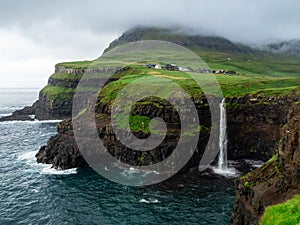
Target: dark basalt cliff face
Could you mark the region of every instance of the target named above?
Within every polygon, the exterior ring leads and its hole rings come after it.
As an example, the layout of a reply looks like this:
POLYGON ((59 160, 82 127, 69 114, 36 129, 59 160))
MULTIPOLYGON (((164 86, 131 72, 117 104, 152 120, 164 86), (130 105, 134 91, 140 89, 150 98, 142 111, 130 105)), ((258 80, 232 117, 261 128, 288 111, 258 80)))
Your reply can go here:
POLYGON ((35 111, 35 118, 40 120, 63 119, 67 118, 71 116, 72 108, 72 101, 74 94, 76 88, 80 79, 84 73, 86 69, 72 69, 66 68, 62 66, 56 65, 54 74, 70 74, 75 77, 72 79, 59 79, 52 76, 48 79, 48 83, 46 87, 40 91, 38 100, 36 104, 35 111), (51 93, 51 89, 58 88, 58 93, 51 93))
MULTIPOLYGON (((255 98, 251 97, 230 98, 226 99, 227 103, 228 135, 229 139, 228 148, 230 159, 239 159, 243 158, 267 160, 274 154, 274 150, 279 141, 283 126, 286 122, 286 117, 291 104, 290 98, 280 97, 273 98, 263 97, 255 98)), ((58 134, 53 137, 49 140, 47 145, 42 147, 36 156, 38 162, 53 164, 54 167, 65 169, 82 166, 86 164, 78 149, 73 135, 71 118, 62 122, 58 126, 58 134)), ((167 157, 174 148, 174 135, 169 135, 163 145, 154 153, 142 156, 138 153, 134 154, 130 154, 130 150, 117 143, 115 135, 108 123, 102 123, 99 133, 103 142, 105 142, 110 153, 119 160, 131 164, 147 164, 159 161, 167 157)), ((199 165, 199 161, 205 149, 209 135, 209 130, 201 131, 197 150, 192 158, 186 167, 187 168, 195 167, 199 165)), ((201 125, 208 128, 210 127, 210 112, 209 107, 205 99, 196 99, 195 102, 199 116, 201 125)), ((137 109, 138 115, 146 115, 153 118, 157 116, 168 115, 168 119, 175 117, 175 113, 167 107, 158 108, 154 110, 147 108, 137 109)), ((102 117, 109 114, 109 110, 106 106, 100 105, 96 109, 97 113, 101 113, 102 117)), ((137 133, 136 136, 143 137, 143 133, 137 133)))
POLYGON ((262 167, 239 179, 236 182, 237 195, 231 224, 236 225, 257 225, 266 207, 275 204, 281 203, 287 201, 295 195, 300 193, 300 124, 300 106, 299 104, 292 107, 288 115, 287 123, 284 127, 283 138, 281 139, 277 154, 262 167))
POLYGON ((41 163, 52 164, 56 167, 60 168, 65 169, 76 167, 83 167, 87 165, 85 161, 78 150, 76 143, 74 138, 68 135, 68 132, 64 133, 61 133, 58 135, 51 137, 48 142, 47 146, 43 146, 39 151, 36 157, 37 157, 37 161, 41 163))

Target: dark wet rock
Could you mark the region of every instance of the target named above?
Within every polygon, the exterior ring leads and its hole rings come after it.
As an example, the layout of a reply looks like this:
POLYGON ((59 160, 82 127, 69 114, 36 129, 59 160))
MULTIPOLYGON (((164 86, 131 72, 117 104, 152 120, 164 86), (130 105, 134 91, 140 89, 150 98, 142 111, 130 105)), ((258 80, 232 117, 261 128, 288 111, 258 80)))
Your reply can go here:
POLYGON ((294 105, 291 109, 288 115, 287 124, 284 126, 282 138, 279 145, 277 155, 273 157, 273 160, 267 163, 262 167, 237 180, 236 185, 237 194, 231 221, 231 224, 236 225, 257 225, 266 207, 274 204, 278 204, 287 201, 295 195, 300 193, 300 140, 299 136, 300 126, 300 105, 294 105))
POLYGON ((16 111, 11 114, 13 115, 7 116, 0 118, 0 122, 9 121, 32 121, 34 120, 34 116, 38 102, 35 102, 32 106, 26 107, 22 108, 24 109, 16 110, 16 111))
POLYGON ((74 137, 69 136, 65 135, 55 135, 48 140, 47 146, 43 146, 36 155, 37 162, 39 163, 52 164, 54 168, 65 169, 88 166, 87 164, 81 155, 77 148, 76 143, 74 137))
POLYGON ((72 100, 74 93, 65 93, 63 97, 52 99, 45 93, 41 91, 39 94, 39 99, 38 104, 35 111, 35 117, 40 120, 46 120, 65 119, 71 116, 72 110, 72 100))
POLYGON ((0 122, 11 121, 32 121, 35 119, 33 118, 28 115, 10 115, 12 116, 7 116, 0 118, 0 122))
POLYGON ((278 98, 274 99, 265 97, 266 98, 261 98, 257 97, 253 102, 254 96, 250 96, 248 97, 226 99, 227 105, 228 136, 229 141, 228 146, 229 158, 234 159, 244 158, 262 160, 266 161, 273 155, 273 151, 276 147, 276 143, 280 140, 281 136, 282 126, 286 123, 288 111, 292 103, 288 98, 278 98))

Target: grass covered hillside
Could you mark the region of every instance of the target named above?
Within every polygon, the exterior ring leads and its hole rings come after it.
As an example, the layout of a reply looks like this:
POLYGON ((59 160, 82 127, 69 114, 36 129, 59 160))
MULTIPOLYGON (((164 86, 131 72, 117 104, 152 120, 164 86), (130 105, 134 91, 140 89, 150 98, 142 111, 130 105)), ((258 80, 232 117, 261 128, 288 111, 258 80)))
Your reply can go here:
MULTIPOLYGON (((284 95, 300 86, 300 77, 272 77, 253 75, 234 75, 202 73, 193 72, 194 76, 201 76, 201 80, 209 81, 214 79, 215 76, 219 83, 225 97, 242 96, 250 94, 253 95, 260 95, 273 96, 284 95)), ((180 85, 189 95, 194 96, 203 92, 202 91, 197 84, 187 73, 179 71, 174 71, 150 69, 143 66, 142 64, 138 66, 132 66, 121 75, 124 75, 120 79, 105 86, 102 92, 103 101, 111 101, 115 98, 119 91, 132 82, 140 78, 147 78, 148 83, 139 82, 139 88, 142 89, 147 88, 150 82, 154 85, 158 78, 166 78, 180 85)), ((161 83, 157 84, 161 86, 161 83)))
MULTIPOLYGON (((200 80, 204 80, 207 82, 212 81, 216 78, 225 97, 237 97, 246 95, 267 96, 282 96, 299 87, 300 85, 300 75, 293 71, 290 73, 284 73, 282 76, 276 75, 277 76, 263 75, 258 72, 252 73, 245 72, 241 74, 230 75, 226 74, 221 74, 203 73, 191 72, 196 76, 201 76, 200 80)), ((131 65, 124 71, 118 73, 117 76, 119 80, 113 82, 105 87, 102 92, 103 100, 113 101, 114 98, 122 88, 134 81, 134 80, 147 77, 152 84, 156 82, 157 78, 166 78, 180 85, 189 95, 194 96, 203 92, 199 87, 199 86, 187 73, 180 71, 159 70, 146 68, 143 63, 139 65, 131 65)), ((65 73, 55 73, 50 77, 49 81, 55 80, 55 85, 49 82, 47 86, 42 89, 41 93, 47 96, 52 101, 71 101, 76 89, 76 86, 83 74, 65 73)), ((77 62, 70 63, 60 63, 68 69, 70 65, 72 69, 76 67, 77 63, 77 62)), ((219 68, 230 70, 235 68, 224 64, 219 64, 219 68)), ((139 84, 139 88, 147 88, 148 83, 144 83, 139 84)), ((82 62, 78 62, 78 67, 83 64, 82 62)), ((263 66, 260 65, 259 69, 263 71, 263 66)), ((265 69, 268 71, 269 67, 265 69)))
MULTIPOLYGON (((211 72, 219 70, 230 71, 234 71, 234 74, 192 73, 197 77, 205 81, 213 80, 215 76, 220 85, 224 95, 228 97, 248 95, 258 95, 263 96, 284 95, 300 86, 300 57, 265 52, 251 48, 247 46, 231 42, 223 38, 204 36, 187 35, 166 29, 148 28, 137 28, 126 32, 119 38, 110 44, 109 48, 105 52, 123 44, 133 41, 157 39, 159 40, 172 41, 189 49, 203 60, 202 64, 207 66, 211 72)), ((56 65, 56 71, 49 79, 48 85, 41 92, 41 96, 49 101, 46 105, 59 108, 61 101, 71 103, 77 84, 87 69, 94 66, 121 66, 116 64, 119 60, 122 66, 129 64, 134 57, 139 58, 131 55, 123 56, 119 59, 111 59, 105 54, 107 65, 97 65, 97 61, 62 62, 56 65)), ((127 70, 119 72, 116 76, 118 80, 108 85, 103 91, 104 95, 103 99, 111 101, 118 91, 136 79, 143 77, 149 78, 151 83, 155 83, 155 78, 166 78, 172 80, 186 90, 186 92, 193 96, 202 92, 196 83, 185 72, 177 71, 149 69, 145 67, 145 64, 154 62, 145 62, 142 56, 139 64, 130 65, 127 70)), ((167 63, 176 63, 178 66, 185 67, 188 61, 184 58, 179 59, 169 51, 164 54, 174 58, 174 62, 167 63)), ((67 104, 66 113, 71 110, 71 104, 67 104)), ((140 84, 141 88, 146 88, 147 84, 140 84)), ((200 67, 191 65, 195 71, 200 67)), ((155 62, 163 65, 165 62, 155 62)), ((95 74, 101 78, 101 74, 95 74)))
MULTIPOLYGON (((191 72, 196 76, 201 76, 201 80, 207 80, 205 81, 213 80, 215 76, 219 83, 225 97, 241 96, 249 94, 254 95, 264 95, 268 96, 277 95, 284 95, 300 86, 300 75, 296 74, 296 72, 286 73, 281 76, 269 76, 260 74, 259 72, 251 74, 251 73, 230 75, 224 74, 201 73, 191 72)), ((153 83, 155 79, 160 77, 169 79, 177 83, 183 88, 192 96, 201 93, 201 91, 196 83, 187 73, 180 71, 159 70, 146 68, 142 63, 141 65, 130 66, 124 72, 120 72, 117 76, 121 79, 110 84, 103 90, 105 94, 103 99, 113 99, 117 92, 130 83, 136 79, 143 77, 149 77, 153 83)), ((82 76, 82 74, 63 74, 55 73, 49 78, 60 81, 57 86, 48 85, 41 91, 53 98, 59 95, 67 94, 75 92, 75 87, 70 87, 67 82, 77 82, 82 76)), ((72 68, 76 67, 76 62, 70 63, 60 63, 68 69, 70 64, 72 68)), ((221 66, 224 64, 220 64, 219 68, 224 68, 231 71, 234 67, 226 66, 221 66)), ((140 88, 146 88, 147 84, 140 84, 140 88)), ((78 62, 78 66, 83 64, 82 62, 78 62)), ((263 70, 261 65, 259 69, 263 70)))
POLYGON ((221 69, 228 70, 234 70, 241 74, 272 76, 300 76, 300 57, 288 55, 289 54, 274 53, 270 53, 270 51, 263 51, 244 45, 238 43, 234 43, 226 39, 220 37, 197 35, 170 29, 150 28, 137 27, 126 32, 120 37, 111 43, 105 51, 106 52, 117 46, 136 41, 143 40, 160 40, 172 42, 187 48, 191 50, 204 60, 211 70, 217 70, 221 69))

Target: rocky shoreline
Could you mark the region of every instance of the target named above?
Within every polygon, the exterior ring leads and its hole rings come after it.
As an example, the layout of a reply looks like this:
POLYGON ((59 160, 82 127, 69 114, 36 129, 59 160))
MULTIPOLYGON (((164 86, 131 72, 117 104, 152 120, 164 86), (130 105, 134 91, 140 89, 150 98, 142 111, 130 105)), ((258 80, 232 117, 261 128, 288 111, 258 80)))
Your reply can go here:
MULTIPOLYGON (((250 96, 226 98, 228 129, 228 159, 253 159, 266 161, 276 154, 275 150, 279 149, 279 160, 267 164, 236 181, 237 196, 231 220, 233 225, 256 225, 267 206, 288 200, 294 194, 299 193, 299 161, 297 161, 299 146, 296 141, 299 129, 299 106, 293 104, 299 100, 299 96, 296 91, 284 97, 266 97, 250 96)), ((36 155, 37 162, 51 164, 56 168, 66 169, 89 166, 78 149, 74 136, 71 119, 66 119, 58 124, 57 129, 58 133, 49 140, 46 146, 42 146, 36 155)), ((174 146, 172 138, 167 139, 158 151, 144 156, 137 154, 131 154, 130 150, 116 142, 116 137, 108 123, 103 123, 99 128, 99 135, 106 144, 108 150, 114 157, 123 162, 136 165, 150 164, 167 157, 174 146)), ((181 171, 184 172, 198 166, 210 133, 203 132, 200 138, 196 152, 188 163, 181 171)), ((210 114, 209 107, 205 98, 194 99, 201 121, 205 121, 203 125, 209 129, 210 123, 210 114)), ((168 108, 163 107, 154 111, 143 108, 138 109, 136 113, 153 117, 164 115, 171 115, 175 113, 168 108)), ((102 115, 110 115, 109 106, 98 104, 95 111, 102 115)), ((145 135, 137 133, 137 137, 145 135)))
POLYGON ((23 109, 17 110, 16 111, 12 113, 13 114, 8 116, 2 117, 0 118, 0 122, 9 121, 16 121, 14 120, 21 121, 33 121, 36 113, 36 108, 37 102, 30 106, 24 107, 23 109))

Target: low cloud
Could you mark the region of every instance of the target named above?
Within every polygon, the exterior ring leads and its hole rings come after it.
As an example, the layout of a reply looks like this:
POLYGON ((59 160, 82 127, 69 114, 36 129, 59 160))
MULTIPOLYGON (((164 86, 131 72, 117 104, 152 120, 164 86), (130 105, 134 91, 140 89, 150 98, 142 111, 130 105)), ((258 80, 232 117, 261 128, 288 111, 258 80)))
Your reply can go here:
POLYGON ((138 25, 157 26, 179 26, 190 29, 199 34, 210 34, 225 37, 233 41, 257 45, 273 41, 295 39, 300 39, 300 15, 297 11, 300 7, 300 2, 295 0, 286 1, 230 0, 184 0, 178 1, 174 0, 148 1, 139 0, 124 1, 120 0, 104 1, 88 0, 83 2, 78 0, 52 1, 0 1, 0 70, 6 72, 0 75, 6 79, 0 85, 5 86, 12 85, 17 78, 31 81, 22 83, 27 86, 43 86, 49 74, 53 72, 55 62, 72 60, 93 59, 100 55, 110 42, 127 29, 138 25), (14 69, 4 69, 13 65, 14 69), (38 81, 32 84, 32 80, 38 81), (10 81, 8 77, 13 77, 10 81))

